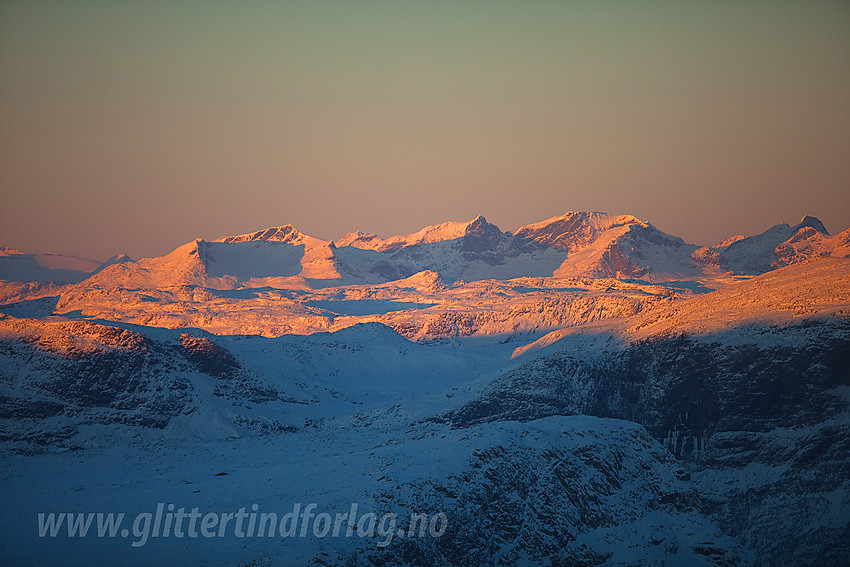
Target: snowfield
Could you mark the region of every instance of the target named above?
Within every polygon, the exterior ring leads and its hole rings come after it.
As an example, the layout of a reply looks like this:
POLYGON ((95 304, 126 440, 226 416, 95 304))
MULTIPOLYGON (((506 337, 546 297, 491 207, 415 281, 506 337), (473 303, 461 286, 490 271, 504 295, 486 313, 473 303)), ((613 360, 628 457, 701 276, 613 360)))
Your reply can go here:
POLYGON ((212 241, 194 240, 159 258, 115 257, 102 264, 1 250, 0 261, 0 554, 4 564, 390 565, 706 565, 843 565, 850 553, 850 231, 833 236, 813 217, 705 248, 689 244, 629 215, 568 213, 506 233, 479 217, 389 238, 353 233, 333 242, 310 237, 287 225, 212 241))

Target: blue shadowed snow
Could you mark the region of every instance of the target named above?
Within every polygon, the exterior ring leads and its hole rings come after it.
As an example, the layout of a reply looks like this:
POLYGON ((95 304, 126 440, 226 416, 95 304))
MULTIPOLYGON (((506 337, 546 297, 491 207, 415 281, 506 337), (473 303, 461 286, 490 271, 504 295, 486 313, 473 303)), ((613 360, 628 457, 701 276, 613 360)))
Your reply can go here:
POLYGON ((316 300, 304 302, 303 304, 324 309, 342 315, 353 316, 380 315, 396 311, 400 311, 410 309, 424 309, 432 306, 434 304, 426 303, 408 302, 388 300, 316 300))

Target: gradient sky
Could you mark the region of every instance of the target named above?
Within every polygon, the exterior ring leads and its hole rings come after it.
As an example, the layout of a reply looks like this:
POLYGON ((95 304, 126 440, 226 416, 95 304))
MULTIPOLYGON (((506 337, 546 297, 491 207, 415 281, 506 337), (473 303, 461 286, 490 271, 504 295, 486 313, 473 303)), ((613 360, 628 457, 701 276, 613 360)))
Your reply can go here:
POLYGON ((737 233, 751 234, 807 214, 818 216, 833 234, 850 227, 850 3, 844 1, 752 2, 364 2, 0 1, 0 7, 0 244, 29 252, 60 252, 102 260, 120 251, 135 257, 160 255, 198 236, 208 239, 289 223, 314 236, 331 239, 357 229, 382 235, 413 232, 428 224, 483 215, 506 231, 574 209, 633 214, 691 242, 707 245, 737 233))

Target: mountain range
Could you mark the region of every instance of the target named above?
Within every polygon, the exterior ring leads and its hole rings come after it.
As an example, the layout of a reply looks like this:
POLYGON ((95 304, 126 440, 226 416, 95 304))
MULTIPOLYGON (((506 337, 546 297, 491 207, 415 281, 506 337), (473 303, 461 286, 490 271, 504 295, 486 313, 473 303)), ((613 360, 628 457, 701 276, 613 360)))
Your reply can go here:
POLYGON ((630 215, 571 212, 506 233, 480 216, 385 239, 357 232, 332 242, 305 235, 290 225, 182 245, 166 256, 134 260, 119 255, 102 264, 77 258, 0 250, 0 468, 7 490, 0 492, 0 554, 8 563, 89 564, 92 558, 128 565, 180 563, 224 565, 611 566, 619 565, 786 566, 847 565, 850 542, 850 230, 832 236, 815 217, 699 248, 630 215), (308 501, 332 515, 356 503, 364 513, 445 514, 448 528, 442 537, 282 537, 154 538, 139 548, 131 537, 37 537, 39 512, 120 512, 132 517, 165 505, 225 514, 242 508, 283 514, 308 501))
POLYGON ((675 280, 695 280, 722 273, 753 275, 816 257, 850 255, 850 231, 831 237, 818 219, 806 216, 796 225, 778 224, 755 236, 736 236, 714 246, 699 247, 688 243, 630 215, 613 215, 591 212, 570 212, 505 233, 482 216, 467 222, 449 222, 424 228, 416 233, 383 239, 374 234, 351 233, 334 242, 305 235, 289 224, 247 234, 223 237, 211 242, 199 239, 181 246, 168 255, 134 262, 124 255, 115 256, 102 265, 80 258, 40 254, 21 254, 11 249, 0 249, 0 280, 26 282, 76 283, 90 277, 93 284, 105 285, 112 280, 134 286, 197 285, 219 289, 242 287, 323 287, 391 282, 428 270, 436 272, 447 282, 532 277, 604 277, 641 279, 653 283, 675 280))

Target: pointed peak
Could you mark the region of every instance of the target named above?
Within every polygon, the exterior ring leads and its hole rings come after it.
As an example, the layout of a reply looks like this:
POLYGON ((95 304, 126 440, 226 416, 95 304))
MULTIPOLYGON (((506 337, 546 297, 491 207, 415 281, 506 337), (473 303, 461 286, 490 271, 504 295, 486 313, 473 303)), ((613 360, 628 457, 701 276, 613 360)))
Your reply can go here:
POLYGON ((493 224, 488 222, 486 218, 482 215, 478 215, 477 217, 466 223, 466 229, 467 233, 474 231, 478 231, 484 228, 489 227, 496 227, 493 224))
POLYGON ((477 239, 486 238, 488 241, 495 242, 504 236, 502 230, 497 226, 488 222, 482 214, 475 219, 467 223, 463 236, 467 238, 472 237, 477 239))

